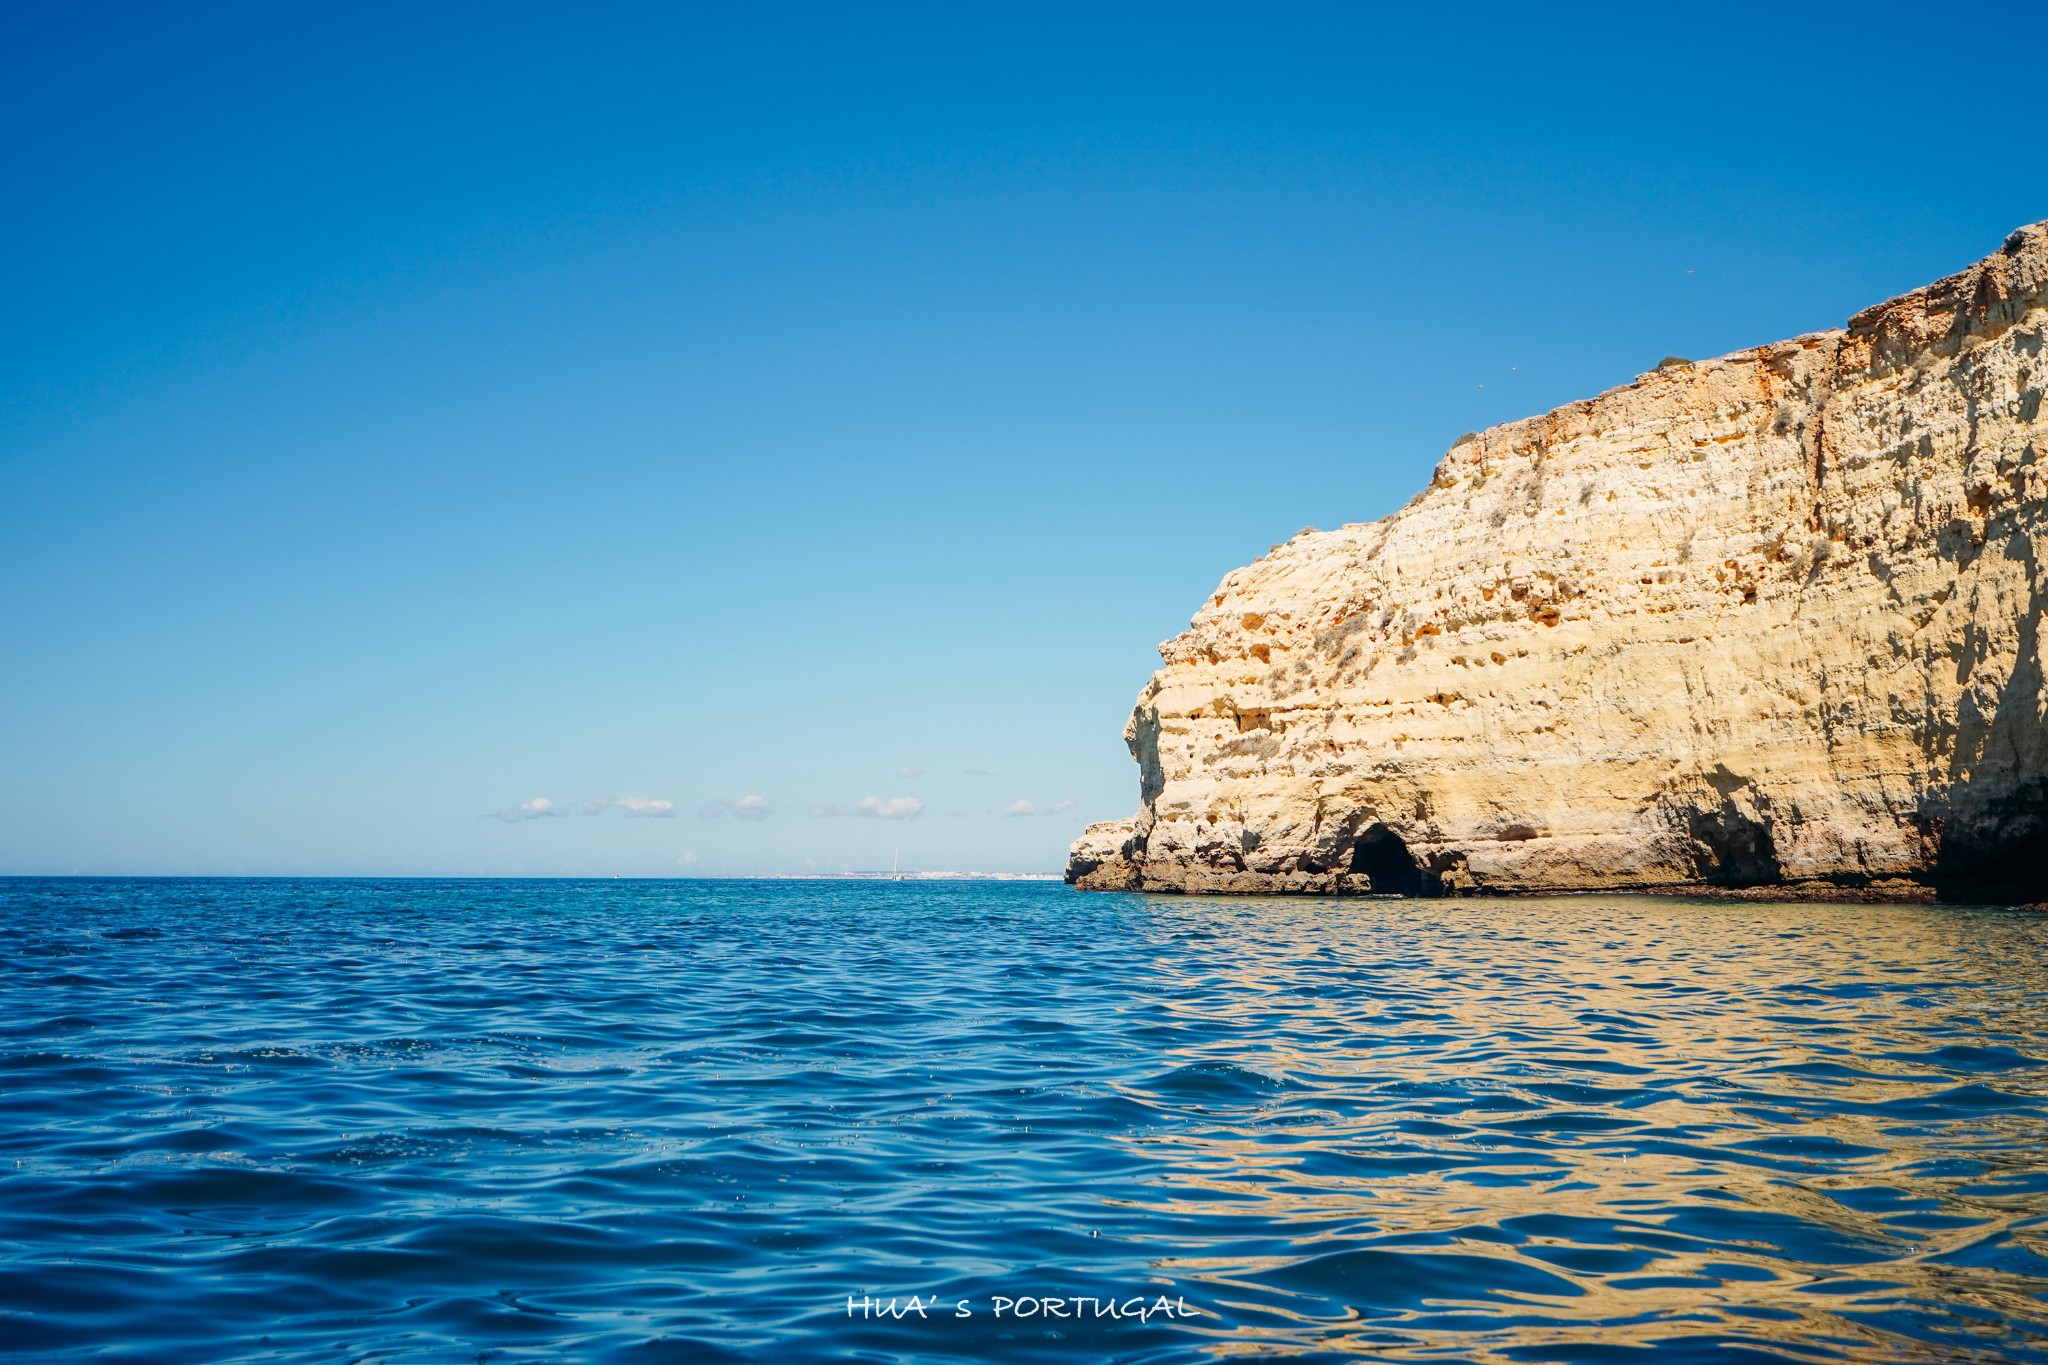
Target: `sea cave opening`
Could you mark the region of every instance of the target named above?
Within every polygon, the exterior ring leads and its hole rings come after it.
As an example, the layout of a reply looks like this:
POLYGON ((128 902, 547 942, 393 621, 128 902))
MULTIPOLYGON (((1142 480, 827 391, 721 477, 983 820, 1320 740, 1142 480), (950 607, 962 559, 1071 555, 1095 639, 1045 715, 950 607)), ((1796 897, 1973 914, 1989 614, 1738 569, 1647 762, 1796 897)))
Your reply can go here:
POLYGON ((1384 825, 1373 825, 1360 836, 1353 848, 1350 871, 1363 874, 1369 879, 1373 893, 1419 896, 1422 892, 1422 872, 1402 839, 1384 825))

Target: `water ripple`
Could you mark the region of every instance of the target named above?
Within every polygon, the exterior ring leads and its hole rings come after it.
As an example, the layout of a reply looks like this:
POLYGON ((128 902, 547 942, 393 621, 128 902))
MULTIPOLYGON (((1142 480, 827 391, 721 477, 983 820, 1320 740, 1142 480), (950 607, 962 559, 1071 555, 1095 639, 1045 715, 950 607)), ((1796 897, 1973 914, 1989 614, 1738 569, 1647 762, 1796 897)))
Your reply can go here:
POLYGON ((0 881, 0 1350, 52 1362, 102 1354, 161 1362, 1210 1360, 2048 1362, 2048 919, 1980 909, 1675 903, 1626 898, 1455 903, 1235 901, 1080 895, 1042 884, 0 881))

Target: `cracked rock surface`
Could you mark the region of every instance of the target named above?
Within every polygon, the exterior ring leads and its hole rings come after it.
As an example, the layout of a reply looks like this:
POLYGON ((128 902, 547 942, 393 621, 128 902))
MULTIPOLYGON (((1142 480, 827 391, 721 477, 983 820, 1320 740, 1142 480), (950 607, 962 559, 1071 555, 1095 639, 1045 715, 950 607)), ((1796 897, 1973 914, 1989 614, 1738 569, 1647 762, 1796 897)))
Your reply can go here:
POLYGON ((1067 879, 1085 888, 1203 892, 1428 893, 1767 887, 1794 894, 2042 900, 2048 893, 2048 707, 2042 641, 2048 525, 2048 223, 2038 223, 1965 271, 1859 314, 1847 326, 1696 363, 1671 363, 1607 393, 1461 440, 1410 504, 1381 521, 1301 534, 1224 579, 1141 693, 1125 734, 1141 772, 1141 807, 1134 819, 1091 825, 1072 849, 1067 879))

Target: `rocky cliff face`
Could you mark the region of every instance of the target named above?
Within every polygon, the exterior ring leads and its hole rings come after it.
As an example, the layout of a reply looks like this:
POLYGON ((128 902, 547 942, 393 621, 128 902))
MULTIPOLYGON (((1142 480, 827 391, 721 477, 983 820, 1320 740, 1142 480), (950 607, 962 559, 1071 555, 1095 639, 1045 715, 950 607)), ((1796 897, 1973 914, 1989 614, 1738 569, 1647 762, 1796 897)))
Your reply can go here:
POLYGON ((2048 889, 2048 708, 2042 640, 2048 542, 2048 222, 2021 229, 1982 263, 1822 332, 1700 363, 1669 365, 1598 397, 1462 439, 1409 506, 1382 521, 1299 535, 1224 580, 1141 694, 1125 735, 1142 773, 1136 819, 1093 825, 1074 846, 1067 878, 1082 887, 1201 892, 1461 892, 1714 886, 2041 898, 2048 889))

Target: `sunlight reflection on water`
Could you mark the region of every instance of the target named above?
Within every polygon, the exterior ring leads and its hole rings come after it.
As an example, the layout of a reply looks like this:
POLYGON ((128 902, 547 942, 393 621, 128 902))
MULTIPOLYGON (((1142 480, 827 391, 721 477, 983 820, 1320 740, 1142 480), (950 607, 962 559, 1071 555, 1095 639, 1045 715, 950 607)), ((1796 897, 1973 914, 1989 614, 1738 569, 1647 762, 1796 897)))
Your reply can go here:
POLYGON ((7 881, 0 896, 0 1342, 58 1360, 118 1347, 147 1360, 1194 1360, 1238 1356, 1515 1361, 2048 1360, 2048 920, 1995 909, 1689 903, 1620 897, 1449 902, 1222 900, 1086 895, 1036 884, 7 881), (1164 1295, 1204 1311, 1188 1321, 992 1316, 993 1296, 1164 1295), (903 1321, 846 1315, 846 1296, 934 1296, 948 1311, 903 1321))

